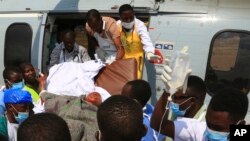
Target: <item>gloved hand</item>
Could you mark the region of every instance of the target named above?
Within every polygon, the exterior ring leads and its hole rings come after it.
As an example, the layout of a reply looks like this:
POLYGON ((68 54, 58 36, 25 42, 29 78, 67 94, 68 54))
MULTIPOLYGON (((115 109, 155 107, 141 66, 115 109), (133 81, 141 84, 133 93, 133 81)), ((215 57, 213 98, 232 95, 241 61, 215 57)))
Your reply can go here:
MULTIPOLYGON (((183 89, 183 92, 184 94, 187 88, 187 80, 192 71, 190 68, 176 68, 180 70, 173 70, 174 68, 171 68, 169 63, 170 61, 170 59, 168 57, 166 60, 165 58, 166 65, 163 66, 163 71, 161 77, 162 80, 165 85, 166 89, 166 91, 170 92, 171 95, 175 93, 178 89, 183 89), (172 71, 176 71, 179 72, 174 74, 178 76, 173 76, 174 72, 172 71)), ((170 65, 173 67, 173 62, 177 61, 175 60, 171 60, 172 64, 170 65)), ((179 65, 181 65, 180 63, 179 65)))
POLYGON ((115 60, 107 59, 106 58, 105 64, 109 64, 108 65, 112 64, 115 60))
POLYGON ((106 57, 105 60, 105 64, 111 65, 109 64, 112 64, 115 60, 116 62, 116 57, 114 56, 108 56, 110 57, 106 57))
POLYGON ((147 52, 146 54, 146 58, 148 61, 152 61, 160 59, 160 56, 159 55, 155 55, 151 52, 147 52))
POLYGON ((165 59, 166 63, 163 67, 163 69, 161 77, 162 80, 165 85, 166 90, 168 93, 171 86, 171 84, 169 83, 172 78, 171 76, 172 70, 169 66, 169 60, 167 59, 165 59))

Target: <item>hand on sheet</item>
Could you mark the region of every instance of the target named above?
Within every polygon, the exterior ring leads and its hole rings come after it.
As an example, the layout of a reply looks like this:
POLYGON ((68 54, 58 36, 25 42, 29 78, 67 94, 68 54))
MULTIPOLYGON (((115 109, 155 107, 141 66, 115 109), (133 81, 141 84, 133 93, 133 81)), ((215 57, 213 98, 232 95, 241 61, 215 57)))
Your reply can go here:
POLYGON ((105 64, 108 64, 109 65, 113 63, 114 62, 116 61, 112 59, 106 59, 105 64))
POLYGON ((152 61, 157 60, 161 58, 159 55, 156 55, 151 52, 147 52, 149 53, 146 53, 146 58, 148 61, 152 61))

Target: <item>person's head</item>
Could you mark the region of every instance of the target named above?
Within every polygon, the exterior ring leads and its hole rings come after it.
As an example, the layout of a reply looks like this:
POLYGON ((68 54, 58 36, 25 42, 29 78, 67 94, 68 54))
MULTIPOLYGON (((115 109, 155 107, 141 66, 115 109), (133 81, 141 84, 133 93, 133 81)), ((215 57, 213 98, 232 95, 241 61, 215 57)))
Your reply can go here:
POLYGON ((131 5, 127 4, 122 5, 119 9, 119 14, 122 26, 126 29, 132 29, 132 28, 134 25, 135 14, 133 9, 131 5))
POLYGON ((130 81, 125 84, 122 90, 122 93, 121 94, 131 98, 134 99, 136 99, 142 106, 143 108, 146 105, 151 96, 151 90, 150 86, 148 82, 144 80, 132 80, 134 81, 130 81))
POLYGON ((21 124, 18 129, 17 136, 17 140, 20 141, 71 141, 71 137, 70 134, 69 129, 66 122, 60 117, 54 114, 50 113, 38 113, 40 114, 36 114, 30 117, 21 124))
POLYGON ((66 49, 68 52, 72 52, 74 48, 75 40, 75 34, 72 30, 68 29, 66 29, 62 32, 63 36, 62 34, 62 40, 66 49))
POLYGON ((206 119, 207 127, 208 129, 220 132, 229 132, 229 125, 231 124, 235 125, 240 124, 245 124, 245 123, 244 119, 247 113, 248 107, 248 100, 247 95, 236 89, 230 88, 226 88, 219 91, 214 95, 212 97, 209 104, 206 115, 206 119))
POLYGON ((146 133, 146 129, 143 123, 143 113, 142 108, 140 104, 134 100, 125 96, 119 95, 114 95, 116 96, 112 96, 103 102, 99 107, 97 113, 97 117, 98 125, 100 130, 99 134, 96 135, 99 141, 136 141, 141 140, 141 139, 146 133))
POLYGON ((5 91, 4 92, 4 101, 6 108, 7 112, 7 116, 10 123, 19 123, 19 124, 28 118, 29 115, 33 114, 33 107, 31 95, 30 93, 24 90, 20 89, 9 89, 5 91))
POLYGON ((94 9, 92 9, 88 11, 86 17, 87 22, 89 26, 94 32, 101 33, 104 29, 103 25, 104 23, 100 14, 98 10, 94 9))
POLYGON ((86 94, 85 100, 90 103, 94 105, 99 106, 102 102, 102 98, 100 94, 101 93, 96 92, 93 92, 89 93, 87 96, 86 94))
POLYGON ((206 87, 204 82, 200 77, 191 75, 191 76, 188 77, 187 88, 186 92, 184 93, 183 94, 183 90, 178 90, 172 97, 173 103, 169 104, 171 105, 170 107, 175 115, 178 116, 190 117, 191 118, 195 115, 202 106, 204 103, 205 98, 206 94, 206 87))
POLYGON ((23 78, 21 70, 17 67, 13 66, 9 66, 5 68, 3 72, 3 76, 6 88, 8 89, 12 87, 23 87, 23 78))
POLYGON ((23 77, 26 84, 28 84, 32 86, 38 87, 38 80, 36 78, 37 76, 36 71, 32 64, 30 63, 22 63, 20 66, 20 68, 22 72, 23 77))

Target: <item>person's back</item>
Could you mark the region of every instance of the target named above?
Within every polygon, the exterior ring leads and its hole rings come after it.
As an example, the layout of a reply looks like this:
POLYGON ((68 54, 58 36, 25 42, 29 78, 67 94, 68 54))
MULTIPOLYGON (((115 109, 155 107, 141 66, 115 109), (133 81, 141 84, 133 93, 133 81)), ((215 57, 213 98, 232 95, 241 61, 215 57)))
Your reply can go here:
POLYGON ((141 139, 146 133, 146 128, 143 124, 143 114, 141 106, 138 102, 125 96, 117 95, 113 96, 112 96, 105 101, 100 105, 98 110, 97 113, 97 118, 99 127, 99 131, 97 135, 97 140, 100 141, 136 141, 141 140, 141 139))
POLYGON ((71 141, 71 138, 69 130, 66 122, 60 117, 54 114, 50 113, 41 113, 30 117, 20 125, 20 126, 17 133, 17 137, 18 141, 71 141))

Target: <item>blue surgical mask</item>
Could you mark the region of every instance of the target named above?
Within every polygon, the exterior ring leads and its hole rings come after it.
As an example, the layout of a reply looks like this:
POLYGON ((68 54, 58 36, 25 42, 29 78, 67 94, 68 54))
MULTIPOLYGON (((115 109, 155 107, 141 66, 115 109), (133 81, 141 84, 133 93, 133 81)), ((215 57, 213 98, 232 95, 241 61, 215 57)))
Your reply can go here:
POLYGON ((15 116, 15 120, 20 124, 29 117, 29 112, 18 112, 18 116, 15 116))
POLYGON ((22 89, 24 86, 24 82, 23 81, 16 83, 12 83, 7 79, 5 79, 7 82, 11 87, 11 89, 22 89))
POLYGON ((169 106, 172 112, 173 112, 175 116, 184 116, 186 112, 191 106, 188 107, 184 110, 180 110, 180 106, 186 102, 193 97, 190 97, 190 98, 186 100, 180 104, 179 104, 172 102, 169 103, 169 106))
POLYGON ((209 141, 228 141, 228 139, 229 133, 227 132, 221 132, 212 130, 207 127, 206 131, 205 132, 206 139, 209 141))
POLYGON ((11 88, 14 89, 22 89, 24 86, 24 82, 22 80, 21 82, 15 83, 13 83, 11 88))
POLYGON ((14 108, 16 107, 12 106, 18 114, 17 116, 13 113, 15 120, 20 124, 29 117, 29 112, 19 112, 14 108))

